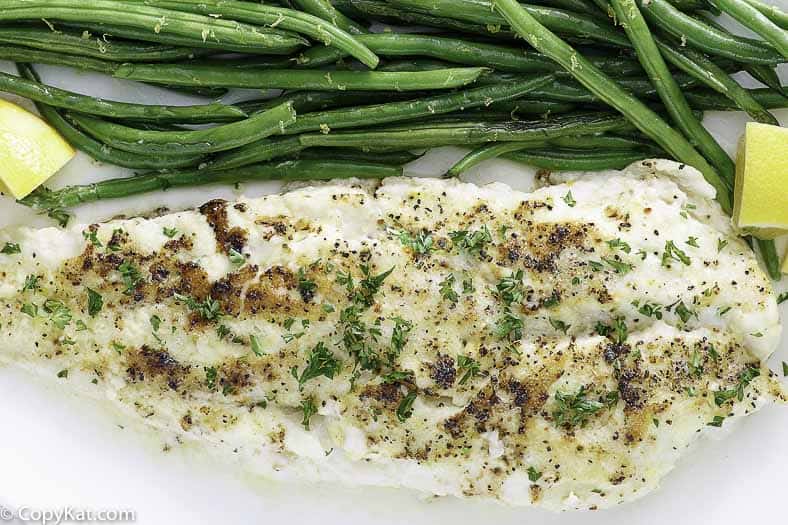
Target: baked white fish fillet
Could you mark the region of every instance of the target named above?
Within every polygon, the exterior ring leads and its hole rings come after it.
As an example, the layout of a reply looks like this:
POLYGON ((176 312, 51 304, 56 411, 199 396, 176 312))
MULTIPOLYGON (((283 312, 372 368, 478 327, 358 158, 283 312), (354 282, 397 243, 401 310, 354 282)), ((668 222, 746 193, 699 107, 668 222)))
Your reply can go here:
POLYGON ((567 175, 532 193, 520 193, 500 184, 481 186, 431 179, 390 179, 379 185, 334 183, 236 203, 210 202, 197 211, 60 229, 0 231, 0 359, 112 402, 119 409, 159 429, 238 458, 251 470, 276 477, 413 488, 430 494, 488 498, 512 504, 562 509, 604 508, 636 498, 653 490, 692 442, 783 396, 781 386, 762 363, 777 346, 781 331, 774 292, 749 249, 736 235, 712 198, 713 192, 696 171, 665 161, 647 161, 620 172, 567 175))

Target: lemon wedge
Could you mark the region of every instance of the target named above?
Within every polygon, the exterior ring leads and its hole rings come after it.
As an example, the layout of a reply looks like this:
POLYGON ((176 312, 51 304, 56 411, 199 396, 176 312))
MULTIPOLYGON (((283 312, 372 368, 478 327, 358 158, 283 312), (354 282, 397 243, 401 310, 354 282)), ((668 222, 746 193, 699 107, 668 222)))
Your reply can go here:
POLYGON ((37 116, 10 102, 0 99, 0 181, 15 198, 22 199, 52 176, 75 155, 75 151, 58 133, 37 116))
POLYGON ((746 125, 745 133, 740 142, 738 151, 734 201, 734 224, 743 231, 764 239, 769 239, 788 233, 788 129, 765 124, 751 122, 746 125))

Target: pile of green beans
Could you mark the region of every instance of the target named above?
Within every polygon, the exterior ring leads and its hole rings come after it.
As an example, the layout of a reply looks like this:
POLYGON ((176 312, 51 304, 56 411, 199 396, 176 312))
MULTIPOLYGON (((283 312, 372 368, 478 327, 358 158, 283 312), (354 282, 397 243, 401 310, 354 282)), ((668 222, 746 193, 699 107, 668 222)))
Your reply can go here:
MULTIPOLYGON (((759 0, 291 0, 267 3, 231 0, 0 0, 0 59, 17 62, 21 76, 0 73, 0 90, 33 100, 42 116, 75 147, 97 160, 142 172, 127 178, 52 192, 38 190, 23 203, 42 209, 58 211, 82 203, 187 185, 232 183, 276 177, 286 179, 394 175, 428 148, 452 145, 470 150, 446 175, 456 176, 487 159, 499 157, 549 170, 618 169, 643 158, 669 157, 697 168, 715 189, 722 209, 731 210, 735 173, 734 162, 702 125, 703 110, 742 111, 759 123, 778 124, 772 110, 788 107, 788 87, 783 86, 775 68, 788 61, 788 14, 759 0), (199 98, 188 105, 135 104, 76 93, 41 80, 30 63, 66 67, 127 81, 140 82, 199 98), (717 24, 711 16, 726 13, 758 37, 744 38, 717 24), (745 90, 733 75, 745 71, 767 87, 745 90), (259 90, 243 100, 230 90, 259 90)), ((773 243, 759 240, 758 247, 774 277, 777 272, 773 243)))

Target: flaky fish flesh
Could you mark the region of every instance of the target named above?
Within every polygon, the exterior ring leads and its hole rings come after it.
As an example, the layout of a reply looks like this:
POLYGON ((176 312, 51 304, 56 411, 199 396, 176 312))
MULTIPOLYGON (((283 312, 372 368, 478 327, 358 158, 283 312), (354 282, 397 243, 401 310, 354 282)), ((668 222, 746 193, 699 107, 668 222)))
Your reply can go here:
POLYGON ((552 183, 527 194, 497 183, 481 187, 456 181, 396 178, 374 184, 348 181, 299 188, 283 194, 235 202, 211 201, 195 211, 62 228, 0 230, 0 362, 16 365, 112 403, 129 418, 227 456, 243 457, 248 469, 271 477, 412 488, 428 494, 483 498, 553 509, 605 508, 651 492, 696 439, 785 396, 778 381, 764 364, 781 337, 775 294, 748 246, 738 237, 713 199, 713 191, 694 169, 665 161, 645 161, 620 172, 552 175, 552 183))

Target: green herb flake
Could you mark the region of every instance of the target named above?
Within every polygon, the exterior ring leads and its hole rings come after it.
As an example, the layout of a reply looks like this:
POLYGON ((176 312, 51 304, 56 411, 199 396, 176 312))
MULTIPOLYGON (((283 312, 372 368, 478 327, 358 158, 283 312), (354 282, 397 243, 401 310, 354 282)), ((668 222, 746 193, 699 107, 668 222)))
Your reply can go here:
POLYGON ((566 334, 571 325, 568 324, 560 320, 552 318, 549 318, 549 323, 553 328, 566 334))
POLYGON ((627 243, 618 238, 606 242, 611 249, 618 249, 626 253, 631 253, 631 246, 627 243))
POLYGON ((152 315, 149 320, 154 332, 158 332, 162 322, 161 318, 157 315, 152 315))
POLYGON ((250 342, 252 351, 255 355, 259 357, 264 355, 263 350, 258 338, 254 335, 250 335, 250 342))
POLYGON ((341 363, 327 347, 321 342, 316 345, 311 351, 308 357, 305 369, 299 374, 295 366, 291 372, 298 382, 300 388, 303 388, 304 384, 313 379, 323 376, 332 379, 342 368, 341 363))
POLYGON ((667 267, 671 267, 671 261, 677 261, 687 266, 691 265, 691 260, 687 254, 676 246, 673 241, 666 241, 665 248, 662 257, 662 266, 667 267))
POLYGON ((534 467, 530 466, 529 468, 528 466, 527 473, 528 477, 531 482, 536 482, 542 477, 542 473, 536 470, 534 467))
POLYGON ((58 328, 63 329, 71 323, 72 319, 72 314, 69 308, 65 306, 65 304, 60 301, 49 299, 45 301, 43 308, 46 313, 50 314, 50 321, 58 328))
POLYGON ((88 297, 88 312, 90 317, 94 317, 100 313, 103 308, 103 299, 101 295, 90 288, 86 288, 87 293, 88 297))
POLYGON ((301 404, 302 416, 302 424, 306 431, 310 431, 310 423, 311 417, 317 413, 318 409, 313 400, 310 397, 309 399, 303 400, 301 404))
POLYGON ((721 427, 723 423, 725 418, 722 416, 717 415, 713 417, 712 421, 707 423, 708 426, 719 427, 721 427))
POLYGON ((575 199, 574 199, 571 191, 570 189, 562 199, 569 207, 575 207, 576 203, 575 199))
POLYGON ((396 409, 396 413, 397 417, 400 422, 404 422, 412 416, 413 412, 413 405, 416 399, 417 395, 417 391, 411 391, 403 398, 396 409))
POLYGON ((499 338, 511 341, 517 341, 522 339, 522 332, 524 325, 523 320, 514 315, 510 311, 506 311, 496 324, 495 333, 499 338))
POLYGON ((172 228, 164 227, 163 229, 163 233, 166 237, 170 238, 174 238, 178 233, 178 231, 176 228, 172 228))
POLYGON ((4 246, 0 252, 0 254, 8 255, 19 254, 21 253, 21 249, 20 245, 16 243, 6 242, 4 246))
POLYGON ((122 278, 125 288, 123 292, 126 295, 131 295, 142 281, 142 277, 137 267, 128 262, 123 262, 118 268, 122 278))
POLYGON ((38 306, 34 304, 30 303, 24 303, 21 308, 21 312, 33 318, 38 317, 38 306))
POLYGON ((471 254, 480 255, 486 245, 493 242, 492 235, 485 224, 480 230, 472 231, 466 231, 468 230, 450 232, 449 235, 454 245, 460 250, 471 254))
POLYGON ((784 302, 788 301, 788 291, 786 292, 784 292, 778 295, 777 302, 778 305, 783 303, 784 302))
POLYGON ((304 302, 310 302, 318 288, 316 282, 306 277, 306 272, 304 268, 300 268, 297 275, 297 286, 300 294, 304 302))
POLYGON ((788 377, 788 362, 783 361, 782 364, 782 372, 784 377, 788 377))
POLYGON ((429 255, 433 248, 433 239, 429 233, 423 231, 414 236, 410 232, 402 230, 398 235, 400 241, 402 245, 412 250, 417 255, 429 255))
POLYGON ((39 283, 40 277, 35 275, 27 275, 21 293, 28 291, 36 291, 40 290, 40 285, 39 283))
POLYGON ((599 412, 608 406, 612 406, 613 396, 617 402, 616 392, 612 392, 605 394, 598 399, 589 399, 587 396, 588 393, 585 386, 581 386, 575 394, 566 394, 560 391, 555 392, 555 400, 556 404, 552 414, 554 423, 559 427, 570 429, 579 426, 584 426, 593 415, 599 412))
POLYGON ((454 285, 456 281, 455 275, 450 273, 443 281, 439 283, 439 288, 440 294, 443 298, 451 303, 456 304, 459 299, 458 293, 454 290, 454 285))
POLYGON ((755 366, 748 366, 739 376, 737 384, 734 388, 718 390, 714 392, 714 399, 717 406, 721 406, 727 402, 736 399, 740 402, 744 400, 744 392, 746 388, 754 379, 760 375, 760 369, 755 366))
POLYGON ((103 245, 98 238, 96 229, 87 229, 82 232, 83 238, 91 243, 92 246, 99 248, 101 248, 103 245))
POLYGON ((613 258, 607 257, 603 257, 602 259, 615 270, 616 273, 624 275, 628 273, 633 270, 634 266, 630 264, 619 261, 613 258))
POLYGON ((525 290, 523 284, 524 273, 523 270, 519 270, 506 277, 501 278, 496 287, 497 295, 507 308, 515 303, 518 304, 522 302, 525 296, 525 290))
POLYGON ((205 375, 205 383, 206 387, 210 390, 214 390, 216 386, 217 377, 218 375, 216 367, 204 367, 205 375))
POLYGON ((231 263, 234 267, 239 268, 243 266, 246 262, 245 256, 241 253, 234 249, 231 249, 228 255, 229 259, 231 263))
POLYGON ((459 371, 465 371, 463 376, 458 383, 461 385, 480 374, 480 364, 472 358, 464 355, 459 355, 457 358, 457 366, 459 371))
POLYGON ((729 243, 729 241, 725 239, 721 238, 719 238, 717 244, 717 249, 718 253, 722 251, 729 243))
POLYGON ((57 377, 63 379, 64 379, 68 378, 69 372, 67 369, 63 369, 57 373, 57 377))
POLYGON ((690 236, 685 243, 690 246, 698 248, 700 247, 698 243, 698 238, 693 236, 690 236))
POLYGON ((218 319, 223 315, 220 304, 215 300, 208 296, 203 302, 199 302, 188 296, 181 295, 176 293, 174 296, 176 300, 184 303, 190 310, 195 312, 202 318, 208 321, 214 321, 218 319))

